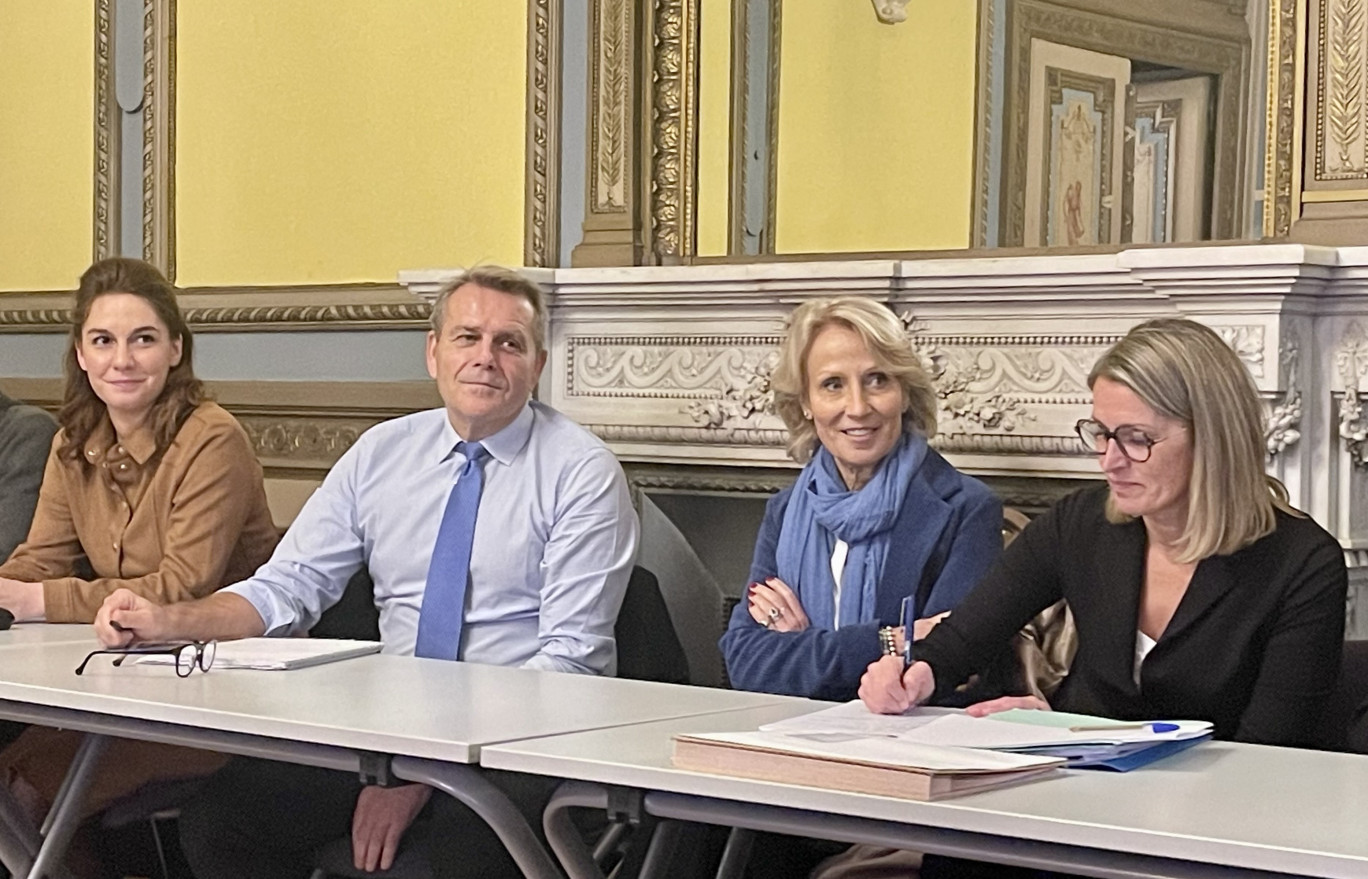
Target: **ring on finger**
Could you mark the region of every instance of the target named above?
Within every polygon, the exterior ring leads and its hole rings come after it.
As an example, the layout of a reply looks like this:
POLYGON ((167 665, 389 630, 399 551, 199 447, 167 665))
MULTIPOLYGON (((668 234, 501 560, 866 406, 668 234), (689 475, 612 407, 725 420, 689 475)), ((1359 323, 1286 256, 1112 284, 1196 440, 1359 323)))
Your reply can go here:
POLYGON ((778 620, 782 613, 780 609, 776 607, 771 607, 768 611, 768 616, 771 624, 778 620))

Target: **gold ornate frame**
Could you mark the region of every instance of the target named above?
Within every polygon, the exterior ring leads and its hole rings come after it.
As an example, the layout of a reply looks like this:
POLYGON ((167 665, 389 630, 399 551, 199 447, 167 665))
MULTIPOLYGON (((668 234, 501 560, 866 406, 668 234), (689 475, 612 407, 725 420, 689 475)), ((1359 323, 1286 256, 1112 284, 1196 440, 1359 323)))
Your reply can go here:
MULTIPOLYGON (((397 284, 290 285, 253 287, 222 287, 183 290, 188 321, 199 331, 389 328, 402 329, 424 327, 429 309, 397 284)), ((528 0, 524 262, 530 266, 555 266, 559 260, 559 216, 562 0, 528 0)), ((175 206, 176 0, 143 0, 142 172, 141 222, 144 259, 158 266, 174 283, 176 270, 175 206)), ((119 251, 120 152, 118 130, 121 115, 114 89, 113 0, 95 0, 95 148, 92 258, 105 258, 119 251)), ((32 307, 0 310, 0 332, 57 332, 65 329, 66 309, 54 299, 70 294, 54 291, 37 295, 55 300, 32 307)))
MULTIPOLYGON (((1245 194, 1241 190, 1243 160, 1238 147, 1246 103, 1244 86, 1249 60, 1242 46, 1218 38, 1176 32, 1148 24, 1126 21, 1094 13, 1019 0, 1008 11, 1004 48, 1005 130, 997 134, 1003 138, 1002 197, 999 214, 999 245, 1022 246, 1025 221, 1027 88, 1031 40, 1038 38, 1107 54, 1118 54, 1216 75, 1219 83, 1213 97, 1219 113, 1217 120, 1211 232, 1215 239, 1242 238, 1239 218, 1245 194)), ((990 182, 986 174, 986 158, 980 156, 976 167, 983 176, 976 181, 973 228, 985 228, 990 182)), ((978 114, 979 143, 986 149, 992 130, 991 108, 981 99, 978 114)), ((991 20, 991 0, 980 2, 980 21, 991 20)))
MULTIPOLYGON (((654 256, 658 260, 687 260, 693 256, 692 239, 696 209, 696 190, 692 176, 697 150, 694 127, 697 72, 697 0, 652 0, 653 17, 649 37, 650 102, 647 128, 649 167, 647 186, 652 195, 647 217, 654 256)), ((1268 71, 1266 114, 1264 233, 1266 237, 1287 237, 1300 211, 1306 16, 1306 0, 1269 0, 1268 71)), ((975 216, 975 231, 980 227, 979 217, 975 216)))

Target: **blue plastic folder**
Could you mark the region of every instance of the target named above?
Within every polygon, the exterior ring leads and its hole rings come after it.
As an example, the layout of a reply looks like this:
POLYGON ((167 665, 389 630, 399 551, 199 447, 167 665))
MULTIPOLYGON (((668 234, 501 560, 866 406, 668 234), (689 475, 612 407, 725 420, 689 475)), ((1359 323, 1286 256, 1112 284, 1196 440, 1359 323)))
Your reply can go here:
POLYGON ((1197 744, 1211 739, 1211 734, 1193 738, 1125 746, 1084 746, 1072 752, 1067 748, 1044 749, 1033 753, 1064 757, 1069 761, 1069 768, 1082 768, 1126 772, 1149 764, 1187 749, 1197 744))

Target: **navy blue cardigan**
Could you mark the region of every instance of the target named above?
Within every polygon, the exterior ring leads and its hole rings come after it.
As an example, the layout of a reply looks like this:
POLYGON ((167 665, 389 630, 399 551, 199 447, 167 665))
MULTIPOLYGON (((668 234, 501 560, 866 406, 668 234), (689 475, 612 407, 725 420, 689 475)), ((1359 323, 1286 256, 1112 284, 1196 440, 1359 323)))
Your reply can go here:
MULTIPOLYGON (((876 621, 846 625, 836 630, 808 629, 802 632, 773 632, 756 623, 750 615, 744 593, 720 642, 731 684, 738 689, 837 700, 855 699, 861 674, 880 654, 877 631, 882 626, 898 626, 901 598, 914 594, 917 619, 953 609, 998 558, 1002 545, 1002 505, 993 493, 977 480, 958 472, 934 450, 929 450, 923 464, 912 477, 900 514, 893 526, 894 535, 876 593, 876 621)), ((751 582, 778 576, 775 554, 792 487, 770 498, 758 537, 750 573, 751 582)))

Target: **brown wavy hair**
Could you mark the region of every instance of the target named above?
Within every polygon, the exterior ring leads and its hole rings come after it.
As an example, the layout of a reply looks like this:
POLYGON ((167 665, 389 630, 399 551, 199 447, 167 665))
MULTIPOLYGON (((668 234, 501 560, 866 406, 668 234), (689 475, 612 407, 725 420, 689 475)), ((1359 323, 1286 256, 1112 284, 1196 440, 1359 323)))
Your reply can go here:
POLYGON ((106 405, 93 390, 86 372, 80 367, 76 354, 92 304, 103 294, 124 293, 136 296, 147 302, 173 338, 181 341, 181 359, 169 372, 165 385, 153 406, 149 419, 155 443, 155 457, 169 447, 185 420, 206 397, 204 386, 193 372, 193 338, 177 302, 173 288, 157 268, 143 261, 124 257, 115 257, 97 261, 82 274, 71 314, 68 343, 64 357, 65 386, 63 404, 57 416, 65 435, 57 454, 69 460, 83 459, 84 444, 107 416, 106 405))

